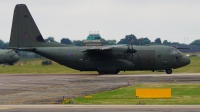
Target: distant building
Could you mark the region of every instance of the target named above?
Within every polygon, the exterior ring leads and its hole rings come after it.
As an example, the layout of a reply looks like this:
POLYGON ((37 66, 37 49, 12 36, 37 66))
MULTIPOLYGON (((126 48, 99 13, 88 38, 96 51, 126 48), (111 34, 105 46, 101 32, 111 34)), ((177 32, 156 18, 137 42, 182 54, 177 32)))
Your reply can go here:
POLYGON ((177 48, 181 48, 179 49, 181 52, 184 52, 184 53, 190 52, 190 53, 193 52, 193 53, 200 52, 200 46, 197 45, 184 45, 184 44, 179 44, 179 45, 167 45, 167 46, 176 46, 177 48), (181 49, 182 48, 182 49, 181 49))
POLYGON ((103 46, 105 44, 105 40, 103 40, 98 32, 93 33, 95 32, 90 32, 90 33, 86 40, 83 40, 83 45, 86 46, 103 46))

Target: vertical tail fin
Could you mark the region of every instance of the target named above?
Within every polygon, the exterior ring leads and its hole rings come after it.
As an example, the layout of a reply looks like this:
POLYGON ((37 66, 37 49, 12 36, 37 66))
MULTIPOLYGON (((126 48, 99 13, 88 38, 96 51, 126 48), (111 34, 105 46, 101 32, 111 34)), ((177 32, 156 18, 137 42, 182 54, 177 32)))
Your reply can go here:
POLYGON ((11 32, 10 39, 9 47, 11 48, 28 47, 36 47, 38 43, 45 42, 42 36, 33 19, 26 5, 24 4, 17 4, 15 7, 13 19, 11 32))
POLYGON ((28 51, 29 50, 33 48, 40 47, 60 47, 67 46, 67 45, 55 43, 45 42, 45 41, 42 36, 30 13, 26 5, 24 4, 17 4, 15 7, 14 13, 12 26, 10 38, 9 48, 18 49, 24 49, 25 51, 26 47, 28 51))

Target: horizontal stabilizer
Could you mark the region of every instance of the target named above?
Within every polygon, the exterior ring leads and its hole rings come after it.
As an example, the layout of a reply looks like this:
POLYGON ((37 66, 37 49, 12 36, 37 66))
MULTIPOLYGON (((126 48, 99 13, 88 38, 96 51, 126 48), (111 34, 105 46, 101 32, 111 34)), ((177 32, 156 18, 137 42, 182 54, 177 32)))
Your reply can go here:
POLYGON ((32 51, 36 49, 37 48, 20 48, 17 50, 24 51, 32 51))

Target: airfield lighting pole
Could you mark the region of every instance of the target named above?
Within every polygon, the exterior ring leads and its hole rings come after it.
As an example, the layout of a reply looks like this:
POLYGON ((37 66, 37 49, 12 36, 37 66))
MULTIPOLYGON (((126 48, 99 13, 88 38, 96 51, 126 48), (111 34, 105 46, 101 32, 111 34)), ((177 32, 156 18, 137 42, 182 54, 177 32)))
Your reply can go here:
POLYGON ((184 45, 185 43, 185 36, 184 38, 184 45))

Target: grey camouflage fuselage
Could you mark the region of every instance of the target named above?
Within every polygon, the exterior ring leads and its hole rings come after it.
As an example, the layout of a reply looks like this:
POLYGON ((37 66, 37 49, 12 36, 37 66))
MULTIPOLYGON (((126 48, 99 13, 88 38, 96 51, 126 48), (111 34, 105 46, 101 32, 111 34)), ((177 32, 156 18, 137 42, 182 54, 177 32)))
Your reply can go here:
POLYGON ((122 45, 100 46, 84 46, 78 47, 55 43, 45 42, 31 15, 26 5, 22 4, 18 4, 15 8, 12 26, 9 48, 25 51, 31 51, 36 53, 40 55, 55 61, 61 64, 77 70, 84 71, 97 71, 101 74, 116 74, 120 71, 135 70, 166 70, 167 73, 170 74, 172 73, 172 69, 178 68, 190 64, 190 59, 182 55, 176 48, 167 46, 160 45, 140 46, 135 46, 129 51, 128 45, 122 45))

